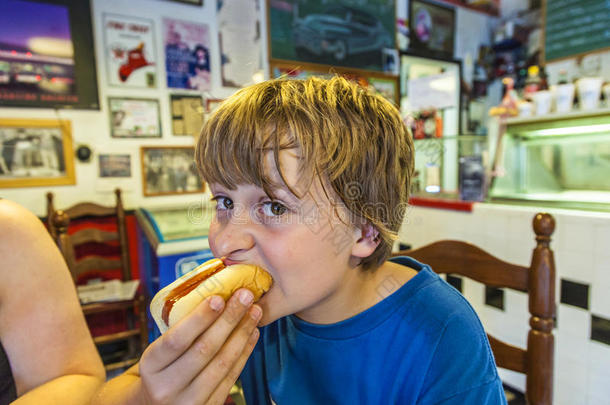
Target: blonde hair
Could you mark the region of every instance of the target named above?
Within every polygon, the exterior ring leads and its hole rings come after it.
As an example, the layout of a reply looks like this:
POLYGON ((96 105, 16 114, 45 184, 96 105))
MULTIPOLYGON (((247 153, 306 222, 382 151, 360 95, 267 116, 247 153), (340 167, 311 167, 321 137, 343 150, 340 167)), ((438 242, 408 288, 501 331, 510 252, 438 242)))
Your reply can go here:
POLYGON ((244 88, 222 103, 206 122, 197 144, 196 161, 204 181, 217 183, 229 189, 234 189, 240 184, 252 184, 262 188, 273 199, 273 188, 285 186, 295 195, 301 198, 286 182, 279 164, 279 150, 295 148, 299 151, 301 173, 308 173, 319 178, 327 196, 336 196, 357 221, 372 225, 379 233, 380 243, 373 253, 360 262, 362 270, 374 270, 388 259, 406 210, 410 181, 413 169, 413 144, 412 139, 397 110, 390 102, 341 77, 334 77, 327 80, 313 77, 305 80, 280 79, 270 80, 244 88), (284 184, 276 184, 265 171, 264 159, 265 151, 273 151, 275 163, 284 184), (331 194, 326 189, 327 185, 332 188, 331 194))

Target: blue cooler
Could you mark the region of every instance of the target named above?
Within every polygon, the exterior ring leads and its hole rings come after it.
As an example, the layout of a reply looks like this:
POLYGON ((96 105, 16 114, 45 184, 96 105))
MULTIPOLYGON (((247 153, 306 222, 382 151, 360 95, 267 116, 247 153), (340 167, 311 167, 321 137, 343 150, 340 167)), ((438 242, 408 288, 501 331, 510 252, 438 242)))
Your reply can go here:
MULTIPOLYGON (((212 209, 197 210, 196 215, 187 207, 179 208, 154 208, 149 209, 141 208, 135 211, 138 224, 137 234, 139 250, 141 279, 148 297, 152 298, 158 291, 197 266, 213 257, 207 238, 210 224, 214 214, 212 209)), ((159 336, 159 331, 149 316, 150 342, 159 336)))

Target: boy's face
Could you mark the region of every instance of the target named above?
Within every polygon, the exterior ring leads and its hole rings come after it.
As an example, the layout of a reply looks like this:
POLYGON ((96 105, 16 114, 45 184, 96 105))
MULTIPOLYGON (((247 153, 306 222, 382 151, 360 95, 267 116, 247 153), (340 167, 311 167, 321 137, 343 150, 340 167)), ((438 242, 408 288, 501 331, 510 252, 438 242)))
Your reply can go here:
MULTIPOLYGON (((263 310, 262 326, 291 313, 312 323, 329 323, 341 318, 341 312, 345 311, 346 299, 356 299, 353 294, 359 270, 355 268, 360 260, 352 255, 352 248, 362 233, 354 227, 346 225, 339 220, 319 181, 314 181, 310 187, 299 184, 299 170, 296 150, 282 150, 279 156, 283 174, 289 185, 303 197, 299 199, 287 189, 279 189, 275 191, 277 199, 272 201, 261 188, 250 184, 239 185, 236 190, 229 190, 218 184, 209 184, 217 205, 215 218, 212 222, 209 233, 210 248, 216 257, 226 257, 229 261, 255 264, 267 269, 274 279, 273 288, 258 302, 263 310)), ((278 183, 280 178, 273 160, 273 156, 270 151, 266 156, 266 170, 278 183)), ((340 205, 338 212, 347 220, 347 209, 340 205)))

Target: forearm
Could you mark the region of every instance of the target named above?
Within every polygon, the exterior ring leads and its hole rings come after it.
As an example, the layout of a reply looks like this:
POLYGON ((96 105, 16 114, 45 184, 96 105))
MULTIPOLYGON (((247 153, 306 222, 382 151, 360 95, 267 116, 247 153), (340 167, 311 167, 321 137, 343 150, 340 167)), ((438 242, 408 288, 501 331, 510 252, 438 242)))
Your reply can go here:
POLYGON ((47 382, 27 392, 11 404, 16 405, 36 405, 44 403, 50 405, 74 405, 89 404, 92 398, 102 385, 104 381, 98 377, 83 375, 65 375, 47 382))
POLYGON ((91 403, 93 405, 144 405, 145 402, 142 396, 141 379, 137 372, 137 364, 123 374, 112 379, 102 386, 94 397, 91 403))

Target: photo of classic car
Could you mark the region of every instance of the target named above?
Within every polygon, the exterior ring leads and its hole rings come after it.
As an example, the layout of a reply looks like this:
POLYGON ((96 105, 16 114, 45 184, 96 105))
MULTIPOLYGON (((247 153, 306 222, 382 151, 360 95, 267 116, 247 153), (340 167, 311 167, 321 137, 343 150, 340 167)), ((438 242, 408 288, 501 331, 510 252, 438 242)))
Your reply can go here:
POLYGON ((337 61, 342 61, 356 54, 375 51, 385 48, 393 47, 392 36, 375 16, 368 13, 351 7, 341 6, 333 6, 318 14, 311 14, 293 21, 293 40, 296 53, 300 56, 307 56, 311 55, 322 56, 330 55, 337 61))

